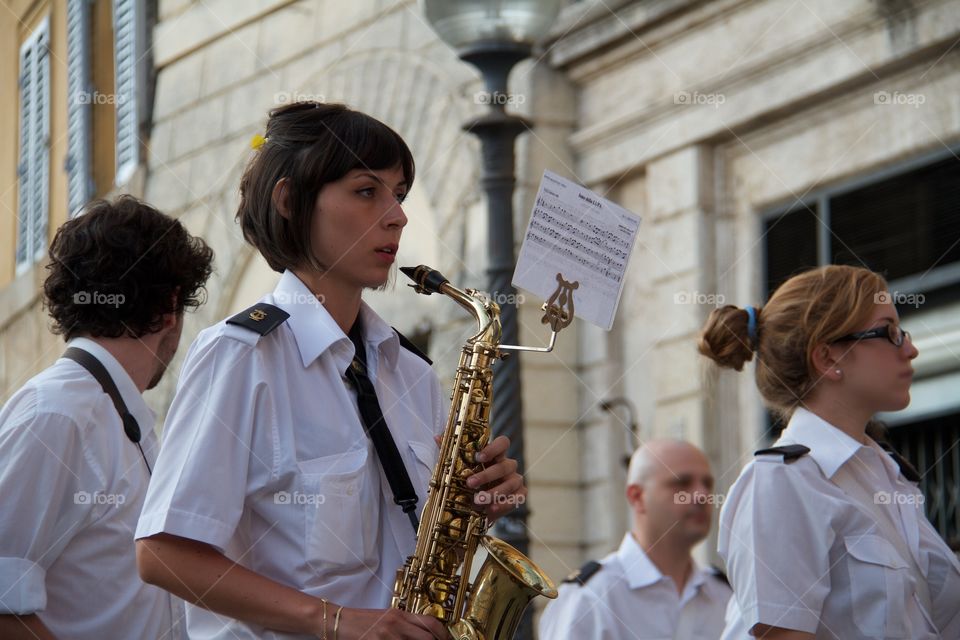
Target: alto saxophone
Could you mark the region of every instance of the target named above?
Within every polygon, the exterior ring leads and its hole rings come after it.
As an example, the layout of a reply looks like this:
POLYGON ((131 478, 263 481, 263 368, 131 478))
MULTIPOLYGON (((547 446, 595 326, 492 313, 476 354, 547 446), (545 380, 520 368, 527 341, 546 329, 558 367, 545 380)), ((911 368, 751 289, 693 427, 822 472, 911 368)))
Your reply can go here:
POLYGON ((400 269, 415 281, 417 293, 439 293, 449 296, 471 313, 478 322, 479 331, 464 344, 457 369, 450 411, 442 438, 438 463, 433 472, 419 526, 415 552, 398 572, 391 606, 418 614, 431 615, 445 622, 454 640, 511 640, 529 601, 537 595, 555 598, 558 592, 549 577, 527 557, 503 541, 487 535, 487 518, 473 508, 473 491, 465 482, 480 467, 474 457, 490 440, 489 416, 492 398, 492 363, 500 357, 501 326, 499 305, 471 288, 465 291, 452 286, 438 271, 422 266, 400 269), (469 581, 473 559, 480 544, 488 554, 472 585, 469 581))

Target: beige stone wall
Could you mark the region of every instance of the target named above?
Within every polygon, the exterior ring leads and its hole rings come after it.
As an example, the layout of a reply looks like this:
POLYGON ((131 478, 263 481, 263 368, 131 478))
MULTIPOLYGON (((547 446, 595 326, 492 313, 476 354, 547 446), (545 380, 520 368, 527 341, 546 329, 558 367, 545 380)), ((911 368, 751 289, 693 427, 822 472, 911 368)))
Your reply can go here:
MULTIPOLYGON (((622 3, 615 16, 598 3, 582 3, 567 10, 554 30, 550 60, 576 85, 578 126, 570 138, 576 178, 644 216, 616 324, 609 336, 581 327, 580 369, 585 372, 578 414, 590 416, 582 448, 583 489, 580 515, 582 559, 599 555, 617 545, 625 521, 618 503, 623 477, 611 441, 618 421, 595 411, 596 394, 627 395, 637 404, 641 436, 672 435, 693 439, 710 454, 721 492, 727 488, 762 438, 763 411, 750 374, 718 373, 705 366, 694 350, 696 334, 712 305, 760 303, 761 261, 760 215, 774 205, 788 203, 808 192, 958 143, 960 122, 955 96, 960 85, 960 56, 952 45, 960 34, 960 12, 955 1, 917 3, 744 1, 730 0, 702 3, 679 1, 660 3, 622 3), (876 94, 926 97, 924 104, 877 104, 876 94)), ((942 345, 956 333, 956 325, 942 326, 943 313, 915 320, 921 352, 927 340, 930 366, 918 359, 918 368, 960 364, 942 345)), ((714 539, 697 549, 701 559, 714 559, 714 539)))
POLYGON ((63 340, 49 331, 48 321, 41 308, 40 289, 45 272, 42 265, 38 264, 20 275, 9 285, 0 292, 0 387, 3 403, 21 386, 35 374, 56 360, 63 348, 63 340))

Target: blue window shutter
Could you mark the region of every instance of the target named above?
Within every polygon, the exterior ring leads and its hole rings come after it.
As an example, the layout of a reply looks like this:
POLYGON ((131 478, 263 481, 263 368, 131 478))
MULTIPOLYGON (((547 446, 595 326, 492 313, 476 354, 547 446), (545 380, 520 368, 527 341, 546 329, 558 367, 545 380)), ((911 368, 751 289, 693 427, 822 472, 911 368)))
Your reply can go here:
POLYGON ((49 206, 49 153, 50 119, 49 24, 47 18, 41 24, 22 45, 20 51, 20 141, 18 175, 19 188, 18 201, 18 224, 16 258, 16 273, 22 273, 45 254, 49 206))
POLYGON ((135 171, 139 162, 139 83, 138 70, 141 65, 139 61, 142 44, 140 23, 143 19, 143 8, 140 0, 113 0, 113 11, 116 107, 116 185, 124 185, 135 171))
POLYGON ((67 36, 68 52, 67 65, 68 87, 68 149, 65 167, 68 185, 67 201, 68 213, 73 217, 94 194, 92 166, 92 113, 94 92, 92 84, 91 37, 91 0, 67 0, 67 36))

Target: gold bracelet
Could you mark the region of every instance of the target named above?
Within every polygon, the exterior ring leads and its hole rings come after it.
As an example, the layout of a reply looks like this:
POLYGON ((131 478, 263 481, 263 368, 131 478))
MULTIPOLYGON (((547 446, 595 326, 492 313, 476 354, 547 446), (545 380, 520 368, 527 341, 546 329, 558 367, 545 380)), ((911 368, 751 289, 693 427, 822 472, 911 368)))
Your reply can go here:
POLYGON ((334 640, 338 640, 338 631, 340 620, 341 613, 344 606, 340 606, 337 611, 335 615, 334 636, 334 640))
POLYGON ((328 640, 327 631, 327 601, 321 597, 322 606, 323 610, 323 631, 322 640, 328 640))

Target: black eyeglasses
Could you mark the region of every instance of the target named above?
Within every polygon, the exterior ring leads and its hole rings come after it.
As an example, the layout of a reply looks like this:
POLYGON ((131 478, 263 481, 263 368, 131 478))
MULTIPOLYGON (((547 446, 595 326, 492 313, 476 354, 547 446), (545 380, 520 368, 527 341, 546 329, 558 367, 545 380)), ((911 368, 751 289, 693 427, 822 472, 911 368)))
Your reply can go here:
POLYGON ((892 344, 897 347, 901 347, 906 339, 909 338, 909 333, 901 328, 899 325, 889 324, 883 326, 870 329, 865 331, 849 334, 836 339, 834 342, 861 340, 877 338, 885 338, 892 344))

